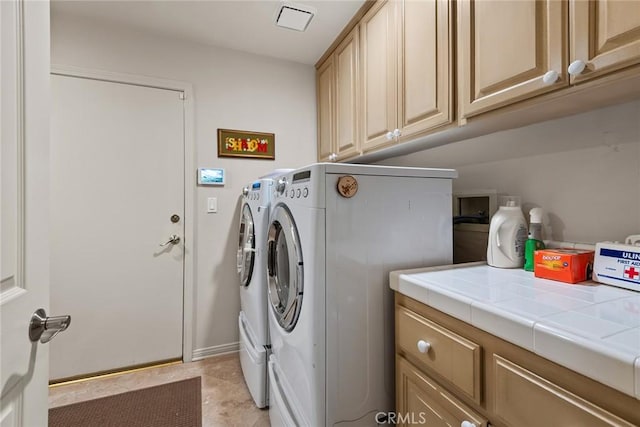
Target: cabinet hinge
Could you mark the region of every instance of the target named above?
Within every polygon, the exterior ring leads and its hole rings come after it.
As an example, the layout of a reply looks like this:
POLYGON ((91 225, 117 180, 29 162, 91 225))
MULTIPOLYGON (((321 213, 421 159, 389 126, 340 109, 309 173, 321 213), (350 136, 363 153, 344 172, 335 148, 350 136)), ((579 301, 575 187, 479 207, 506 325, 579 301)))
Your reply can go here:
POLYGON ((184 92, 179 92, 179 99, 184 100, 186 99, 186 96, 184 92))

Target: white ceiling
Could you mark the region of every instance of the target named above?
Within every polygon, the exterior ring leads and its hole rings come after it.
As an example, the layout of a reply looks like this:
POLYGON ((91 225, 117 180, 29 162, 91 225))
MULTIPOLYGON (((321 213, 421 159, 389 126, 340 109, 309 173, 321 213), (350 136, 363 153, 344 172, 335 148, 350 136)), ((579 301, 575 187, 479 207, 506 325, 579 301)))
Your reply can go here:
POLYGON ((277 27, 274 23, 277 9, 282 2, 270 0, 146 0, 142 1, 94 0, 73 1, 63 0, 52 0, 52 14, 73 16, 77 19, 89 19, 133 27, 153 33, 209 45, 233 49, 308 64, 315 64, 360 7, 365 0, 302 0, 293 3, 314 7, 317 11, 306 32, 301 32, 277 27))

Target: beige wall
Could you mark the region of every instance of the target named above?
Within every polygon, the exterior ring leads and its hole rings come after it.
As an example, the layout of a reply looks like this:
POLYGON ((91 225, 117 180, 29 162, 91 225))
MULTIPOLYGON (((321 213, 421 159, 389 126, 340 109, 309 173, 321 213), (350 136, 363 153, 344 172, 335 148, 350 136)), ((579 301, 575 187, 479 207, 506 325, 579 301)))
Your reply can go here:
POLYGON ((299 167, 316 160, 315 72, 313 67, 249 54, 178 41, 85 20, 59 16, 54 13, 52 17, 52 64, 81 67, 189 82, 193 85, 195 102, 195 123, 196 167, 221 167, 226 169, 228 182, 223 188, 197 188, 196 193, 196 250, 194 334, 194 350, 210 352, 238 341, 237 315, 239 310, 238 280, 235 268, 235 253, 237 242, 238 201, 242 187, 253 179, 276 168, 299 167), (276 134, 276 160, 217 159, 216 136, 217 127, 272 132, 276 134), (206 197, 218 197, 218 214, 206 214, 206 197))
POLYGON ((538 205, 546 211, 546 238, 561 241, 592 243, 605 240, 623 240, 626 235, 640 233, 640 100, 560 119, 471 139, 437 148, 386 160, 380 163, 391 165, 453 167, 459 171, 459 178, 454 181, 454 190, 496 189, 499 193, 521 195, 526 217, 529 209, 538 205))

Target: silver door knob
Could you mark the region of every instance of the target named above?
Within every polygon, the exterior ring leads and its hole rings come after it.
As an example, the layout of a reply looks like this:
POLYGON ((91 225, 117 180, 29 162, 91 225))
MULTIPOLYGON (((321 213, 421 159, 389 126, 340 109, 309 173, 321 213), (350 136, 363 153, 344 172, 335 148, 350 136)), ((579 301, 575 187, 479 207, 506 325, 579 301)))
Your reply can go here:
POLYGON ((159 246, 163 247, 169 245, 169 244, 173 244, 174 245, 179 243, 180 241, 181 240, 179 236, 174 234, 169 237, 169 240, 164 243, 160 244, 159 246))
POLYGON ((45 310, 41 308, 35 311, 32 316, 29 327, 29 337, 32 343, 33 342, 39 341, 44 344, 50 341, 59 333, 66 330, 69 326, 72 318, 68 315, 47 317, 45 310))

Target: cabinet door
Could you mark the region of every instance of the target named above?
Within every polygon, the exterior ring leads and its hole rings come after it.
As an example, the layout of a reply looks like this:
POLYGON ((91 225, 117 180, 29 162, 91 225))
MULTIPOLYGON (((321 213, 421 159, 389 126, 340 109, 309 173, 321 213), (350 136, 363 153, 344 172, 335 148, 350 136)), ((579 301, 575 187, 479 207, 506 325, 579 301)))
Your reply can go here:
POLYGON ((362 120, 362 150, 366 151, 386 145, 391 145, 394 141, 387 138, 387 133, 396 129, 397 123, 397 27, 396 16, 397 2, 393 0, 380 0, 366 13, 360 23, 361 45, 361 60, 362 108, 363 115, 362 120))
POLYGON ((336 72, 336 114, 335 118, 336 128, 336 152, 338 160, 350 157, 357 154, 359 148, 358 139, 357 95, 358 69, 358 28, 356 27, 342 42, 336 49, 334 57, 336 72))
POLYGON ((623 427, 633 427, 631 424, 595 405, 561 388, 549 381, 499 356, 494 354, 493 363, 495 394, 494 411, 497 417, 506 425, 523 427, 552 426, 579 426, 602 427, 610 426, 623 427))
POLYGON ((399 123, 403 139, 451 121, 450 100, 452 95, 451 82, 451 41, 450 2, 446 0, 424 0, 422 1, 404 1, 400 9, 399 72, 398 86, 399 100, 399 123))
POLYGON ((397 396, 396 419, 388 422, 394 421, 399 425, 421 424, 431 427, 441 427, 459 426, 465 421, 472 423, 477 427, 487 426, 487 420, 457 400, 404 358, 397 356, 396 373, 397 380, 396 389, 397 396))
POLYGON ((640 63, 640 0, 595 0, 591 1, 573 0, 570 3, 571 13, 571 60, 580 60, 586 63, 586 69, 581 73, 570 78, 572 83, 587 80, 621 68, 640 63))
POLYGON ((458 4, 458 48, 460 101, 461 117, 467 117, 562 87, 567 85, 566 59, 568 50, 567 3, 555 0, 524 0, 516 1, 482 0, 460 0, 458 4), (556 82, 544 83, 543 76, 549 71, 556 71, 558 75, 556 82))
POLYGON ((334 82, 335 84, 334 56, 332 55, 321 65, 316 74, 318 111, 317 110, 318 130, 318 161, 328 161, 331 155, 334 151, 333 145, 335 140, 334 133, 334 82))
POLYGON ((469 397, 480 404, 481 374, 480 360, 481 356, 481 347, 477 344, 432 321, 425 318, 414 312, 398 306, 396 310, 396 341, 398 349, 416 359, 418 363, 433 371, 448 381, 469 397), (426 351, 419 350, 420 341, 428 345, 426 351))

